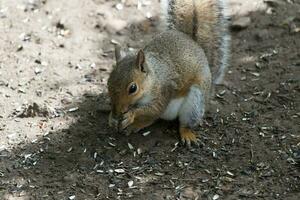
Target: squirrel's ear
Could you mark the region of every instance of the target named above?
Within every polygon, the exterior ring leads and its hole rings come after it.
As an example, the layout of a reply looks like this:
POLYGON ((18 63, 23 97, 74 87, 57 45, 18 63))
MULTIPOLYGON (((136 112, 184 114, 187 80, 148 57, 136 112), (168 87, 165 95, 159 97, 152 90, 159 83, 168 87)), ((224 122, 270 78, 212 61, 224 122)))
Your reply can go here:
POLYGON ((113 45, 115 46, 115 54, 116 62, 118 63, 121 59, 125 57, 125 51, 124 53, 121 49, 121 46, 118 44, 113 45))
POLYGON ((145 72, 147 72, 146 68, 144 64, 145 64, 145 57, 144 52, 141 48, 141 51, 140 49, 137 55, 136 65, 140 71, 145 72))

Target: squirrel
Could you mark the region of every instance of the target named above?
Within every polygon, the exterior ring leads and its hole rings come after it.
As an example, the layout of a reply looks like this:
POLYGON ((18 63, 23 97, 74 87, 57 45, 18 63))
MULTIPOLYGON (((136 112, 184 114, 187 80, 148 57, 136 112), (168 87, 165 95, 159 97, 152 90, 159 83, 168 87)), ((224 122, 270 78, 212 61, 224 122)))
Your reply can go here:
POLYGON ((156 35, 141 49, 134 53, 124 53, 119 45, 115 46, 116 65, 114 66, 107 83, 109 96, 111 100, 111 111, 109 115, 109 125, 121 131, 129 133, 136 132, 154 123, 157 119, 174 120, 178 118, 179 122, 179 132, 182 142, 189 147, 193 144, 198 144, 199 138, 195 131, 195 127, 201 125, 205 112, 211 96, 211 90, 214 84, 221 84, 227 69, 230 45, 230 36, 228 32, 228 22, 225 12, 226 0, 161 0, 162 10, 165 16, 166 30, 156 35))

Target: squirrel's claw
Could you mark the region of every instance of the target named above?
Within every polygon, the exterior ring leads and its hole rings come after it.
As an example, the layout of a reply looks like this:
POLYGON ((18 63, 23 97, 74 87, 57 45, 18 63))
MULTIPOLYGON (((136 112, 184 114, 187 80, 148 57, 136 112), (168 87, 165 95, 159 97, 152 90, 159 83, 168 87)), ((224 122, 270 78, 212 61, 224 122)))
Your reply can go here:
POLYGON ((115 127, 115 129, 118 125, 118 120, 114 119, 112 115, 112 112, 110 112, 109 116, 109 120, 108 121, 109 127, 115 127))
POLYGON ((123 131, 126 136, 129 136, 130 134, 139 132, 139 131, 142 129, 138 128, 135 127, 131 125, 129 126, 123 131))
POLYGON ((188 128, 180 128, 180 135, 182 143, 187 145, 188 148, 190 148, 192 144, 197 145, 195 146, 199 146, 199 138, 198 138, 196 133, 190 129, 188 128))
POLYGON ((120 129, 123 130, 125 129, 134 122, 134 113, 129 111, 130 112, 128 112, 123 116, 123 120, 122 120, 120 125, 120 129))

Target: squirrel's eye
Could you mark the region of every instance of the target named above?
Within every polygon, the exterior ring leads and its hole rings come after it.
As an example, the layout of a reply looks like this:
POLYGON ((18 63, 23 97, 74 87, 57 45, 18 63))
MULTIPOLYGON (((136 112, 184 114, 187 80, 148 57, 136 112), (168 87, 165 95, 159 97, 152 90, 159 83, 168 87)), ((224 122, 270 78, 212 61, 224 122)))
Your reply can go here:
POLYGON ((137 83, 132 83, 129 87, 128 91, 130 95, 131 94, 132 94, 136 92, 138 88, 136 84, 137 83))

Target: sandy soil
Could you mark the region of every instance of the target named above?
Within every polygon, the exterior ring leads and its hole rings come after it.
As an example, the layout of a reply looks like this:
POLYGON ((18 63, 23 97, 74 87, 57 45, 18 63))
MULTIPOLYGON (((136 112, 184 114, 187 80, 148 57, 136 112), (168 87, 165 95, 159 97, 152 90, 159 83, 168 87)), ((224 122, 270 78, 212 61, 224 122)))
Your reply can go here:
POLYGON ((179 144, 176 123, 160 121, 138 134, 127 136, 119 135, 108 128, 107 122, 109 103, 106 93, 106 82, 113 63, 113 42, 118 41, 124 46, 138 48, 159 30, 159 7, 157 1, 144 1, 139 5, 136 0, 122 1, 123 5, 107 0, 21 0, 2 0, 0 4, 0 189, 0 199, 10 200, 45 199, 245 199, 300 199, 300 119, 299 105, 300 101, 300 4, 299 0, 271 1, 267 4, 260 0, 251 1, 231 0, 228 12, 234 22, 244 16, 251 18, 251 24, 242 24, 246 27, 233 27, 232 63, 226 78, 227 86, 217 88, 217 93, 199 133, 201 137, 201 146, 190 150, 179 144), (149 135, 142 134, 149 131, 149 135))

